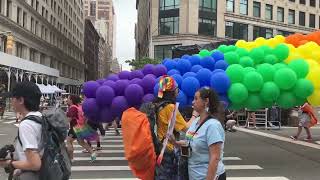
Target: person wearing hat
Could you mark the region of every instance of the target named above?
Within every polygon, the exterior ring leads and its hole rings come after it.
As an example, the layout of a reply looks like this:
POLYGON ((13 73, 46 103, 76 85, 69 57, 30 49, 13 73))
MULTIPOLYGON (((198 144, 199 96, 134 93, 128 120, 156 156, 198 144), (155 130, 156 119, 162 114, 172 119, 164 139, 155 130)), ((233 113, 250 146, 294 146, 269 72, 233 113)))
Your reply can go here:
POLYGON ((22 82, 18 83, 8 95, 11 97, 11 103, 15 112, 17 113, 21 113, 22 119, 23 119, 19 126, 18 133, 20 140, 16 140, 14 157, 14 161, 10 160, 0 161, 0 166, 7 167, 5 166, 15 169, 14 174, 15 178, 22 180, 28 179, 37 180, 39 179, 39 172, 41 165, 41 157, 43 153, 40 148, 42 146, 41 133, 42 129, 41 125, 33 121, 28 120, 28 116, 35 116, 42 117, 42 115, 39 111, 41 92, 37 85, 32 82, 22 82))

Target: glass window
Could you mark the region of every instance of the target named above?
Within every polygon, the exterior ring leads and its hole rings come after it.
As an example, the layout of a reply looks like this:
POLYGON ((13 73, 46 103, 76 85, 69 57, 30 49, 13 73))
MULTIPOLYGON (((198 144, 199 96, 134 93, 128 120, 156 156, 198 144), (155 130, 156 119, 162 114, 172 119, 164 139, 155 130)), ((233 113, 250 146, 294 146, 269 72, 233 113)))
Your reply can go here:
POLYGON ((314 28, 315 28, 315 14, 310 14, 309 17, 309 27, 314 28))
POLYGON ((282 22, 284 22, 284 8, 280 7, 278 7, 277 12, 277 21, 282 22))
POLYGON ((154 55, 155 59, 157 59, 161 60, 165 58, 172 58, 172 48, 180 45, 172 44, 174 45, 156 45, 154 48, 154 55))
POLYGON ((310 6, 315 7, 316 5, 316 1, 314 0, 310 0, 310 6))
POLYGON ((300 0, 300 4, 304 4, 305 6, 306 2, 305 0, 304 0, 300 0))
POLYGON ((295 0, 288 0, 291 2, 295 2, 295 0))
POLYGON ((234 22, 226 22, 225 25, 226 27, 225 36, 231 38, 235 39, 239 39, 248 40, 248 26, 247 24, 243 24, 234 22))
POLYGON ((226 0, 226 8, 227 12, 234 12, 234 0, 226 0))
POLYGON ((248 15, 248 0, 240 0, 240 14, 247 15, 248 15))
POLYGON ((301 26, 305 26, 305 12, 299 12, 299 25, 301 26))
POLYGON ((90 4, 90 16, 96 16, 96 1, 91 1, 90 4))
POLYGON ((20 23, 21 9, 21 8, 18 7, 17 10, 17 24, 21 24, 20 23))
POLYGON ((179 33, 179 17, 170 17, 168 18, 161 18, 160 21, 160 35, 167 35, 179 33))
POLYGON ((199 26, 198 33, 202 35, 215 36, 216 34, 216 22, 215 20, 200 18, 199 21, 199 26))
POLYGON ((261 16, 260 11, 261 13, 261 3, 259 2, 254 1, 253 4, 253 16, 256 17, 260 17, 261 16))
POLYGON ((295 10, 289 9, 288 18, 288 23, 291 24, 295 24, 295 10))
POLYGON ((290 35, 294 33, 292 32, 290 32, 281 30, 277 30, 277 35, 289 36, 290 35))
POLYGON ((180 2, 180 0, 160 0, 160 10, 166 10, 175 9, 179 8, 180 2))
POLYGON ((270 20, 274 19, 273 18, 273 6, 269 4, 266 4, 265 15, 265 19, 270 20))
POLYGON ((199 0, 199 10, 202 11, 216 12, 217 8, 217 0, 199 0))
POLYGON ((273 37, 273 29, 266 28, 266 33, 265 38, 267 38, 268 39, 273 37))

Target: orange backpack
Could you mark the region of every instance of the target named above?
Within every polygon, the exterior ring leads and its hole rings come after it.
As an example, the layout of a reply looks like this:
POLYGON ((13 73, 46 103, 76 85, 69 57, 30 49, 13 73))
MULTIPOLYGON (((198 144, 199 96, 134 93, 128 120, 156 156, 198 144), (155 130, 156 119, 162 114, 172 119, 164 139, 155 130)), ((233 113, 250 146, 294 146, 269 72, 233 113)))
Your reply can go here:
POLYGON ((125 152, 125 156, 134 175, 138 178, 144 180, 153 180, 154 176, 156 161, 156 156, 150 125, 147 115, 134 108, 130 108, 123 112, 122 119, 122 127, 124 148, 125 152))

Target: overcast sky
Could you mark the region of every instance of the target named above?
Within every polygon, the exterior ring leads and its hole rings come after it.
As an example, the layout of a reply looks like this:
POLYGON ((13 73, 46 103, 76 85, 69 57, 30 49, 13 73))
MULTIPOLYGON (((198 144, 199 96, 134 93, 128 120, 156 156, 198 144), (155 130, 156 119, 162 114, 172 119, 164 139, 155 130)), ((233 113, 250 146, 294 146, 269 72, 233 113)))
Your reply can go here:
POLYGON ((134 30, 135 24, 137 20, 137 14, 135 6, 136 0, 112 0, 114 1, 116 17, 117 18, 116 31, 116 56, 118 59, 120 65, 122 64, 123 71, 124 70, 130 70, 130 66, 124 63, 126 59, 127 60, 130 59, 134 59, 135 55, 135 47, 134 30))

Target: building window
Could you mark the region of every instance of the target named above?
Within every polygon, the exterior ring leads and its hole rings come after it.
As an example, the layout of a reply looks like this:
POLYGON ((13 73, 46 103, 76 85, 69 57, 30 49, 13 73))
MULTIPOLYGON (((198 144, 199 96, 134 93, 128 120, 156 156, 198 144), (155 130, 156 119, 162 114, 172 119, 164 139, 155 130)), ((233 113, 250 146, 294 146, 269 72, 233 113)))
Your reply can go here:
POLYGON ((35 52, 36 54, 35 50, 30 48, 30 58, 29 56, 30 61, 36 62, 35 61, 35 52))
POLYGON ((280 7, 278 7, 277 12, 277 21, 282 22, 284 22, 284 8, 280 7))
POLYGON ((38 13, 39 7, 39 1, 36 1, 36 10, 38 13))
POLYGON ((21 43, 17 42, 16 43, 16 56, 22 58, 23 54, 23 45, 21 43))
POLYGON ((22 22, 23 24, 22 23, 23 27, 26 27, 27 23, 27 16, 26 12, 23 12, 23 20, 22 22))
POLYGON ((314 28, 315 28, 315 14, 310 14, 309 17, 309 27, 314 28))
POLYGON ((199 10, 202 11, 216 12, 217 8, 217 0, 199 0, 199 10))
POLYGON ((10 18, 12 17, 12 1, 8 1, 7 4, 7 11, 6 16, 10 18))
POLYGON ((305 26, 305 12, 299 12, 299 25, 301 26, 305 26))
POLYGON ((20 24, 21 20, 20 22, 21 12, 22 11, 21 8, 17 7, 17 24, 21 25, 20 24))
POLYGON ((170 17, 166 18, 160 18, 160 35, 167 35, 179 33, 179 17, 170 17))
POLYGON ((288 18, 288 23, 291 24, 295 24, 295 10, 289 9, 288 18))
POLYGON ((255 39, 259 37, 263 37, 268 39, 273 37, 273 29, 266 28, 264 27, 254 26, 253 29, 253 39, 255 39))
POLYGON ((167 10, 174 9, 178 9, 180 4, 180 0, 160 0, 160 10, 167 10))
POLYGON ((154 46, 154 55, 155 59, 161 60, 165 58, 172 58, 172 48, 177 47, 175 46, 180 46, 175 44, 173 45, 158 45, 154 46))
POLYGON ((289 0, 290 2, 294 2, 295 4, 295 0, 289 0))
POLYGON ((306 4, 306 0, 300 0, 300 4, 304 4, 305 5, 306 4))
POLYGON ((277 30, 277 34, 280 35, 284 36, 288 36, 294 33, 286 31, 281 30, 277 30))
POLYGON ((261 3, 259 2, 254 1, 253 4, 253 16, 256 17, 260 17, 261 15, 261 3))
POLYGON ((199 26, 198 33, 202 35, 212 36, 216 36, 216 21, 211 19, 207 19, 201 18, 199 20, 199 26))
POLYGON ((34 32, 35 28, 35 23, 33 17, 31 17, 31 32, 34 33, 36 32, 34 32))
POLYGON ((314 0, 310 0, 310 6, 315 7, 316 7, 316 1, 314 0))
POLYGON ((268 39, 273 37, 273 29, 266 28, 266 36, 264 36, 268 39))
POLYGON ((227 12, 234 12, 234 0, 226 0, 226 8, 227 12))
POLYGON ((91 1, 90 4, 90 16, 96 16, 96 1, 91 1))
POLYGON ((265 15, 265 19, 268 20, 272 20, 273 18, 273 6, 269 4, 266 4, 265 15))
POLYGON ((226 22, 225 26, 226 31, 224 32, 226 33, 225 36, 231 38, 235 39, 239 39, 248 40, 248 26, 247 24, 243 24, 234 22, 226 22))
POLYGON ((248 0, 240 0, 240 14, 247 15, 248 15, 248 0))

